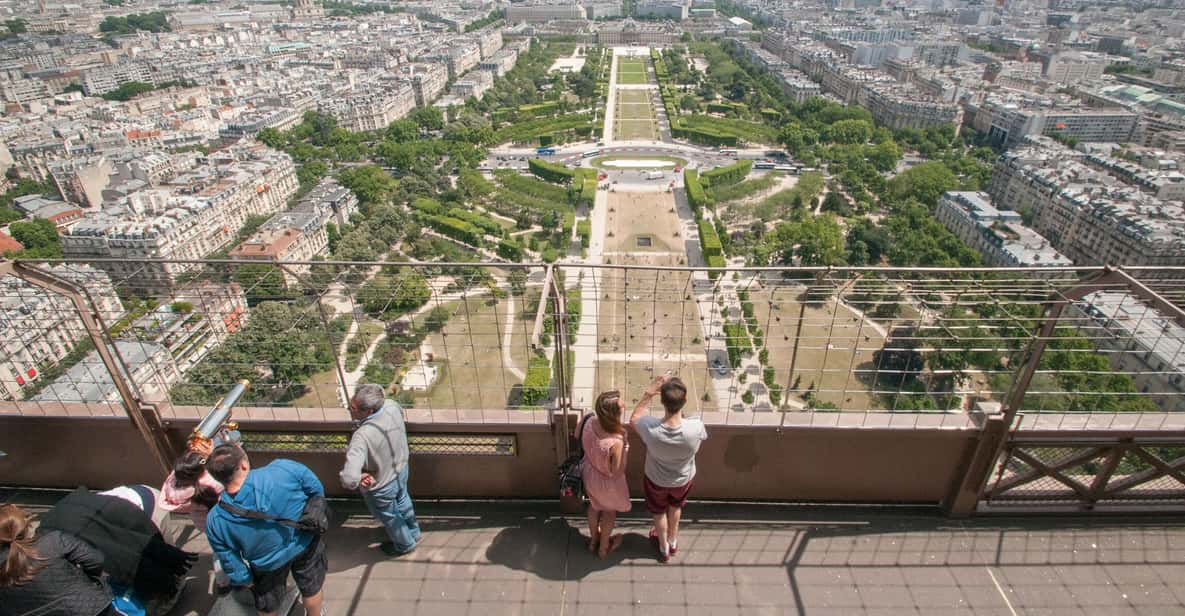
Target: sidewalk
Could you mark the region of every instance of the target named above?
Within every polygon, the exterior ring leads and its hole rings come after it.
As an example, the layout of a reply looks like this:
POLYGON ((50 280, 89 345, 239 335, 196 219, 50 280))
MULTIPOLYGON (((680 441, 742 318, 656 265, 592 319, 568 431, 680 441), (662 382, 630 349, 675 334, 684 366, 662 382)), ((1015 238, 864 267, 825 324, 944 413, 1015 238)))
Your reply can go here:
MULTIPOLYGON (((575 614, 944 614, 1185 614, 1185 521, 1148 518, 994 518, 955 522, 925 511, 916 510, 691 504, 686 513, 679 554, 667 566, 657 563, 646 538, 647 522, 640 502, 625 518, 622 531, 628 533, 622 549, 604 562, 584 551, 583 518, 559 516, 542 503, 418 503, 425 537, 417 551, 401 560, 382 559, 376 545, 382 538, 376 524, 355 504, 336 504, 340 525, 329 533, 330 576, 325 587, 328 615, 575 614)), ((196 534, 187 545, 203 553, 177 614, 203 614, 210 602, 206 577, 210 561, 204 538, 196 534)), ((29 502, 23 492, 15 500, 29 502)))

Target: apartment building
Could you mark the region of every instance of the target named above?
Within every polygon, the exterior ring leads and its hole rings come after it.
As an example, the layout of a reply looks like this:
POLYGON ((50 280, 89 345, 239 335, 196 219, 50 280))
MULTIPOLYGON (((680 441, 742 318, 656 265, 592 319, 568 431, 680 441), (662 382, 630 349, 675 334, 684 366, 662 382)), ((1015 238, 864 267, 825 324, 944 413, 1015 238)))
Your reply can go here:
POLYGON ((577 4, 527 4, 523 5, 513 4, 506 8, 506 19, 509 24, 524 23, 543 23, 556 20, 581 20, 586 19, 586 13, 584 8, 577 4))
POLYGON ((479 46, 480 58, 483 60, 491 58, 495 54, 503 47, 502 31, 498 28, 487 28, 478 32, 476 35, 477 42, 479 46))
POLYGON ((266 107, 251 110, 242 114, 236 119, 225 122, 219 130, 219 137, 226 143, 236 142, 245 137, 253 138, 261 131, 267 128, 271 128, 280 131, 286 130, 301 122, 303 114, 299 109, 288 107, 266 107))
POLYGON ((29 79, 20 78, 16 79, 5 79, 0 82, 0 100, 11 103, 22 104, 51 97, 52 93, 48 85, 43 81, 36 79, 29 79))
MULTIPOLYGON (((1185 207, 1179 202, 1165 201, 1124 183, 1105 170, 1093 168, 1084 162, 1084 156, 1047 138, 1028 139, 1025 146, 1005 153, 994 167, 989 192, 997 206, 1030 214, 1033 228, 1078 265, 1180 266, 1185 264, 1185 207)), ((1148 276, 1163 276, 1163 272, 1149 271, 1148 276)))
POLYGON ((354 193, 341 185, 333 178, 324 178, 297 203, 291 211, 320 211, 327 212, 325 224, 333 223, 340 227, 349 224, 351 218, 358 210, 359 201, 354 193))
POLYGON ((412 87, 416 106, 423 107, 430 105, 444 90, 447 84, 449 77, 447 65, 440 63, 415 63, 405 67, 402 74, 409 82, 412 87))
POLYGON ((160 263, 147 261, 151 259, 200 259, 228 244, 249 215, 267 215, 280 211, 297 189, 295 168, 289 156, 258 145, 229 149, 211 157, 211 165, 177 177, 168 185, 131 194, 124 201, 78 220, 60 239, 66 258, 93 258, 114 259, 99 264, 113 279, 130 282, 148 290, 168 290, 176 285, 178 276, 197 268, 197 264, 176 262, 160 263))
POLYGON ((1174 160, 1171 169, 1158 170, 1150 169, 1136 163, 1099 153, 1087 153, 1082 160, 1087 164, 1107 172, 1127 184, 1132 185, 1160 199, 1178 201, 1185 200, 1185 175, 1178 170, 1174 160))
MULTIPOLYGON (((181 373, 166 346, 150 342, 120 340, 115 342, 111 350, 119 355, 130 372, 129 377, 136 385, 144 400, 151 403, 167 401, 169 387, 181 380, 181 373)), ((100 403, 119 404, 121 399, 110 374, 96 351, 92 351, 52 383, 31 399, 43 403, 100 403)))
POLYGON ((1072 266, 1072 262, 1053 247, 1048 240, 1023 224, 1021 215, 1015 211, 1001 210, 993 206, 988 195, 981 192, 956 192, 946 192, 940 199, 934 217, 962 241, 981 254, 984 265, 1003 267, 1022 267, 1039 266, 1043 267, 1072 266))
MULTIPOLYGON (((262 225, 258 231, 229 252, 228 257, 235 259, 270 262, 307 261, 326 252, 328 247, 328 239, 325 225, 327 220, 322 211, 291 211, 277 215, 262 225)), ((300 284, 298 275, 309 270, 309 265, 290 265, 283 271, 284 285, 300 284)))
POLYGON ((84 93, 89 96, 97 96, 115 90, 124 83, 134 82, 154 83, 147 65, 139 62, 125 62, 108 66, 103 66, 87 70, 82 73, 82 85, 84 93))
POLYGON ((481 49, 477 43, 460 41, 450 46, 445 55, 445 60, 447 64, 450 79, 456 79, 478 65, 482 58, 481 49))
POLYGON ((1028 137, 1056 134, 1086 142, 1104 142, 1125 143, 1131 141, 1138 125, 1139 115, 1122 109, 1081 107, 1070 107, 1066 108, 1026 106, 989 100, 981 104, 967 104, 964 116, 976 130, 987 133, 994 142, 1009 147, 1022 143, 1028 137))
POLYGON ((1044 75, 1047 80, 1055 83, 1067 85, 1074 85, 1085 82, 1096 81, 1102 78, 1105 69, 1110 63, 1111 57, 1102 54, 1074 51, 1067 51, 1051 54, 1046 61, 1044 75))
POLYGON ((1185 327, 1129 294, 1113 291, 1100 291, 1091 294, 1067 308, 1069 318, 1093 324, 1096 333, 1091 336, 1092 341, 1106 356, 1112 369, 1129 375, 1140 393, 1145 394, 1165 412, 1185 412, 1185 327))
POLYGON ((162 345, 169 352, 180 374, 184 375, 213 349, 245 324, 249 315, 245 294, 240 284, 196 281, 178 287, 171 297, 174 301, 160 306, 132 322, 125 332, 123 338, 162 345))
POLYGON ((451 95, 464 99, 469 97, 473 97, 480 100, 484 95, 493 85, 493 74, 486 71, 473 71, 462 79, 455 81, 449 91, 451 95))
POLYGON ((644 0, 637 3, 635 7, 635 15, 639 17, 653 17, 678 21, 682 21, 688 18, 689 4, 686 0, 644 0))
POLYGON ((928 97, 916 92, 910 92, 913 88, 899 84, 875 83, 864 86, 863 103, 877 123, 894 130, 910 128, 920 129, 951 124, 961 123, 962 108, 958 105, 928 97))
POLYGON ((322 101, 318 107, 320 112, 333 116, 341 127, 354 132, 384 130, 390 123, 403 118, 416 107, 416 98, 413 88, 407 85, 400 85, 393 88, 367 88, 356 91, 346 96, 322 101))
POLYGON ((55 160, 48 165, 49 173, 63 198, 70 202, 89 208, 99 208, 102 204, 102 190, 108 186, 113 167, 106 157, 100 155, 81 158, 55 160))
POLYGON ((518 53, 512 50, 501 50, 479 64, 479 68, 483 71, 487 71, 492 73, 497 77, 501 77, 514 68, 517 61, 518 53))
MULTIPOLYGON (((9 276, 0 279, 0 329, 4 341, 0 346, 0 398, 7 400, 20 400, 24 398, 24 388, 42 379, 46 368, 59 364, 88 335, 70 300, 9 276)), ((125 315, 124 308, 109 278, 104 272, 87 265, 51 266, 51 273, 85 288, 94 304, 95 313, 106 323, 113 324, 125 315)))

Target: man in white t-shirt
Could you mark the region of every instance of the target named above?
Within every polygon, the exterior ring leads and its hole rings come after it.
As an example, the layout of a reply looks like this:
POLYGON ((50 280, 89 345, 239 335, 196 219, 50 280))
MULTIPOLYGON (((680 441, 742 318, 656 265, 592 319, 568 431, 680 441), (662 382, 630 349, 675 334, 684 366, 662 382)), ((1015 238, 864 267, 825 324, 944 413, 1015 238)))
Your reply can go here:
POLYGON ((678 377, 659 376, 648 388, 631 416, 630 423, 647 448, 644 472, 644 491, 646 506, 653 516, 654 526, 649 536, 657 545, 660 562, 667 562, 677 551, 677 538, 679 521, 696 473, 695 458, 701 444, 708 436, 702 420, 695 418, 684 418, 682 413, 687 397, 687 388, 678 377), (662 419, 647 414, 650 400, 659 395, 666 413, 662 419))

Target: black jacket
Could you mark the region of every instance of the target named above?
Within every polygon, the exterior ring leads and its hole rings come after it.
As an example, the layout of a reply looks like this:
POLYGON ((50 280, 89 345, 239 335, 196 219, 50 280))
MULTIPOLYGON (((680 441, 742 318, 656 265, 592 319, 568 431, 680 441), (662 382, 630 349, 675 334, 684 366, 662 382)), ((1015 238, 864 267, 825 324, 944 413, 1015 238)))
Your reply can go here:
MULTIPOLYGON (((48 531, 35 537, 35 545, 44 566, 29 582, 18 586, 0 587, 0 616, 94 616, 102 612, 111 604, 112 596, 106 587, 99 581, 103 568, 103 555, 93 547, 75 537, 55 531, 48 531)), ((0 562, 7 558, 9 547, 0 547, 0 562)))
POLYGON ((104 569, 112 584, 131 589, 145 601, 160 597, 171 597, 177 593, 186 573, 196 558, 196 554, 188 553, 166 543, 148 515, 130 503, 120 498, 95 494, 83 488, 79 488, 62 499, 48 512, 40 517, 40 528, 56 530, 76 536, 98 549, 104 555, 104 569))

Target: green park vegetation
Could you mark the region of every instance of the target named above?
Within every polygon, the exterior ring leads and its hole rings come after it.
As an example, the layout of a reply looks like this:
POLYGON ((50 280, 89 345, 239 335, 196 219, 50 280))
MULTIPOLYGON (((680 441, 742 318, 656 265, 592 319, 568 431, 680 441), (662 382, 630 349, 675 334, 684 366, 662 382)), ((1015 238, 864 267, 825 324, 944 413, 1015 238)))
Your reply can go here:
POLYGON ((59 197, 57 188, 49 182, 40 182, 27 178, 20 178, 13 183, 7 191, 0 195, 0 225, 23 219, 25 215, 11 207, 16 198, 32 195, 48 195, 52 197, 59 197))
POLYGON ((783 178, 780 173, 770 172, 760 176, 730 185, 722 186, 713 186, 706 190, 707 196, 713 203, 722 204, 748 198, 754 195, 768 191, 774 187, 783 178))
POLYGON ((167 14, 161 10, 147 13, 131 14, 124 16, 108 16, 99 23, 99 31, 105 35, 112 36, 131 34, 140 31, 158 33, 171 31, 167 18, 167 14))
POLYGON ((476 31, 493 24, 503 18, 505 13, 504 10, 499 9, 492 11, 484 17, 473 22, 465 26, 464 32, 468 33, 476 31))

